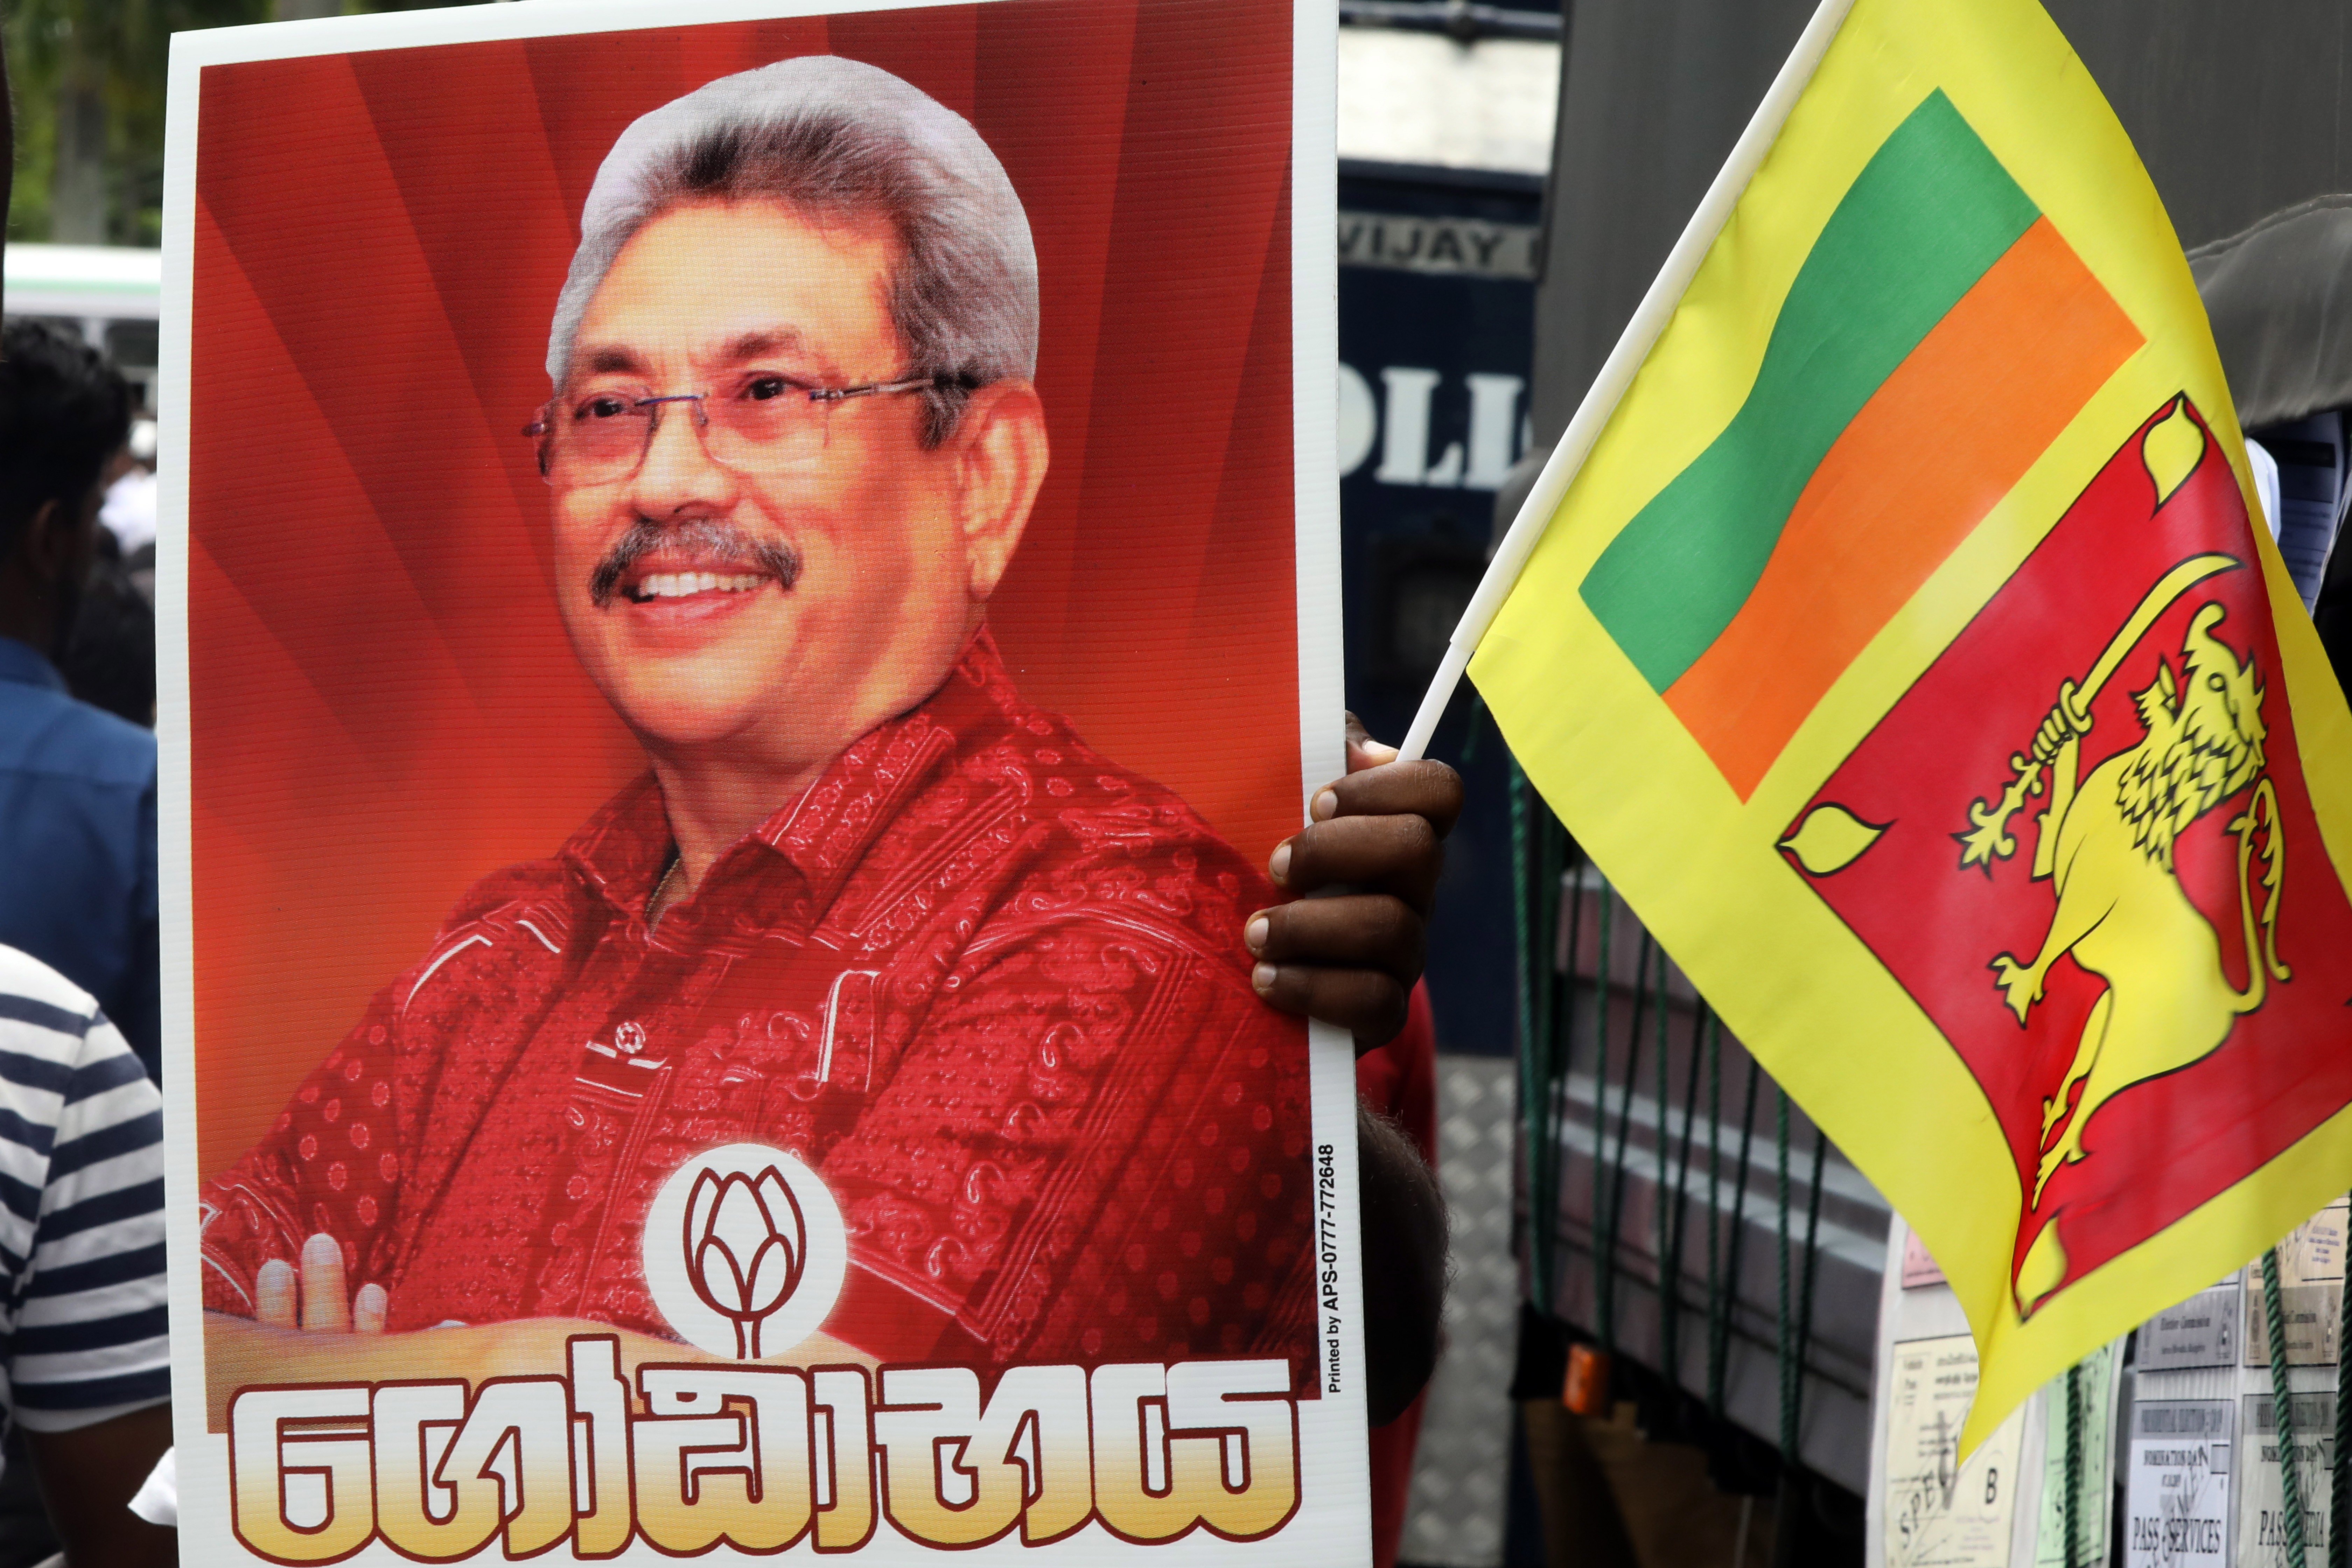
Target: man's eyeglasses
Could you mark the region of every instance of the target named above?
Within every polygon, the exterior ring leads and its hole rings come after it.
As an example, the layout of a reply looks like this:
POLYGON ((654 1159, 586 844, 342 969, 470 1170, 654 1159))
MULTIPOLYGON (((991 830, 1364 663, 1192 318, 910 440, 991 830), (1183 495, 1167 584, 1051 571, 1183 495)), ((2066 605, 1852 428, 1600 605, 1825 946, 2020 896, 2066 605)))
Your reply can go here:
POLYGON ((940 384, 934 376, 842 387, 810 386, 773 373, 751 373, 712 392, 659 394, 645 387, 604 385, 558 398, 542 406, 523 433, 536 439, 541 476, 581 484, 603 483, 628 477, 640 468, 667 406, 688 404, 706 450, 713 460, 729 466, 792 464, 811 459, 827 445, 831 410, 852 399, 930 390, 940 384))

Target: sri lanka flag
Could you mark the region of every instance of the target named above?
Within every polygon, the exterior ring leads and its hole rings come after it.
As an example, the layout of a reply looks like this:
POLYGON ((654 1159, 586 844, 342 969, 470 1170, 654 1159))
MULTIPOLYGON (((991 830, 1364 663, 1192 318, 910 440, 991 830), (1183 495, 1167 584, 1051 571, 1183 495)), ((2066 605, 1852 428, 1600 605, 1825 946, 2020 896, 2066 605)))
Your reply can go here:
POLYGON ((1960 1294, 1983 1357, 1969 1447, 2033 1387, 2124 1331, 2246 1261, 2352 1182, 2352 717, 2257 512, 2236 417, 2180 246, 2125 134, 2057 29, 2033 0, 1829 0, 1567 437, 1457 644, 1517 755, 1560 816, 1761 1060, 1912 1223, 1960 1294))

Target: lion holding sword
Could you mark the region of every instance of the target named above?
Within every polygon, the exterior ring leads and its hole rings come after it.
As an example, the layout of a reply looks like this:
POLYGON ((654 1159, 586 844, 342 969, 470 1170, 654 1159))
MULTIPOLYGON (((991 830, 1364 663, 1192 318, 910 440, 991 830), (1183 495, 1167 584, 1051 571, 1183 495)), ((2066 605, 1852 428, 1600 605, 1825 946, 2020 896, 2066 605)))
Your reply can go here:
MULTIPOLYGON (((2253 668, 2213 634, 2227 614, 2218 602, 2198 608, 2184 637, 2178 667, 2160 658, 2156 680, 2134 697, 2144 737, 2078 779, 2080 746, 2092 723, 2089 702, 2161 614, 2200 581, 2242 564, 2231 556, 2208 553, 2181 563, 2154 587, 2081 686, 2066 681, 1998 803, 1978 802, 1962 842, 1961 866, 1991 864, 2016 852, 2006 821, 2049 776, 2050 808, 2041 818, 2032 876, 2053 881, 2057 905, 2039 952, 2027 963, 2003 952, 1990 961, 1996 983, 2021 1026, 2041 998, 2047 971, 2064 953, 2106 984, 2087 1018, 2062 1084, 2044 1102, 2033 1207, 2057 1169, 2084 1157, 2084 1131, 2103 1104, 2132 1086, 2191 1065, 2222 1046, 2238 1017, 2262 1006, 2269 980, 2290 978, 2274 945, 2283 854, 2276 795, 2265 773, 2263 690, 2253 668), (2250 974, 2242 991, 2229 983, 2220 933, 2185 892, 2175 866, 2175 844, 2190 825, 2252 784, 2252 795, 2227 829, 2238 839, 2236 877, 2250 974), (2258 858, 2264 896, 2258 912, 2249 876, 2258 858)), ((2029 1256, 2019 1284, 2021 1307, 2038 1296, 2022 1276, 2044 1274, 2029 1256)))

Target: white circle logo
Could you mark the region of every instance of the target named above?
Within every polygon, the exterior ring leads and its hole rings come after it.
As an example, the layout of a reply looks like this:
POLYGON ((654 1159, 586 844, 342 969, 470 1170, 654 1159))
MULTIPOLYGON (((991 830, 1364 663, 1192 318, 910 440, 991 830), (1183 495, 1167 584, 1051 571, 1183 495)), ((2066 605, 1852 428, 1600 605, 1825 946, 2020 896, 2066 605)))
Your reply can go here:
POLYGON ((642 1242, 645 1274, 656 1307, 684 1341, 712 1354, 749 1360, 789 1351, 818 1330, 833 1309, 844 1283, 847 1261, 846 1230, 837 1205, 820 1179, 795 1156, 767 1146, 741 1142, 711 1149, 686 1162, 663 1184, 648 1212, 642 1242))

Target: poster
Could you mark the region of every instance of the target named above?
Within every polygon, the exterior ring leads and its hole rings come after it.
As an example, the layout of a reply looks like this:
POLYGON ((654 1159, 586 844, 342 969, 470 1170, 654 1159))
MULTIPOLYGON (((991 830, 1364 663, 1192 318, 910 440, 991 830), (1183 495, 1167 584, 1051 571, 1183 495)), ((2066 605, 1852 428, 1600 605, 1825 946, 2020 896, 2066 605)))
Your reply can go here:
POLYGON ((1908 1289, 1948 1285, 1941 1269, 1916 1234, 1906 1228, 1902 1253, 1901 1276, 1903 1288, 1908 1289))
POLYGON ((2067 1568, 2075 1563, 2105 1563, 2109 1561, 2113 1437, 2121 1384, 2124 1341, 2117 1341, 2093 1352, 2074 1372, 2053 1380, 2043 1391, 2041 1416, 2045 1426, 2034 1556, 2034 1568, 2067 1568), (2070 1550, 2066 1512, 2070 1400, 2079 1447, 2073 1541, 2070 1550))
MULTIPOLYGON (((2337 1359, 2343 1289, 2341 1279, 2281 1286, 2280 1293, 2288 1364, 2292 1365, 2334 1365, 2337 1359)), ((2257 1275, 2244 1293, 2245 1367, 2267 1371, 2270 1364, 2270 1344, 2264 1292, 2257 1275)))
POLYGON ((2143 1372, 2164 1372, 2236 1365, 2240 1356, 2241 1272, 2152 1318, 2138 1331, 2137 1363, 2143 1372))
POLYGON ((2287 1235, 2278 1246, 2283 1283, 2294 1286, 2321 1281, 2340 1281, 2343 1278, 2348 1200, 2339 1197, 2287 1235))
POLYGON ((2010 1568, 2024 1410, 2013 1413, 1963 1464, 1958 1462, 1958 1437, 1978 1384, 1978 1360, 1973 1340, 1966 1333, 1895 1343, 1887 1373, 1885 1561, 1895 1568, 2010 1568))
MULTIPOLYGON (((2287 1568, 2289 1557, 2273 1400, 2269 1394, 2247 1394, 2242 1401, 2245 1458, 2237 1505, 2236 1568, 2287 1568)), ((2304 1515, 2304 1545, 2306 1563, 2328 1562, 2336 1402, 2333 1391, 2289 1394, 2288 1405, 2304 1515)))
POLYGON ((2127 1462, 2125 1563, 2128 1568, 2224 1568, 2232 1469, 2232 1399, 2142 1402, 2133 1405, 2127 1462))
POLYGON ((191 1560, 373 1563, 845 1552, 896 1563, 965 1548, 1097 1562, 1219 1552, 1346 1564, 1368 1557, 1350 1050, 1256 1003, 1238 936, 1309 790, 1341 771, 1330 267, 1330 162, 1331 10, 1231 0, 1003 0, 943 7, 682 0, 656 11, 546 1, 180 36, 173 47, 167 216, 162 618, 173 1325, 183 1532, 191 1560))
MULTIPOLYGON (((2347 1205, 2340 1198, 2288 1234, 2278 1246, 2282 1313, 2290 1365, 2333 1365, 2337 1362, 2341 1318, 2347 1205)), ((2246 1367, 2268 1369, 2270 1348, 2261 1267, 2249 1267, 2244 1298, 2246 1367)))

